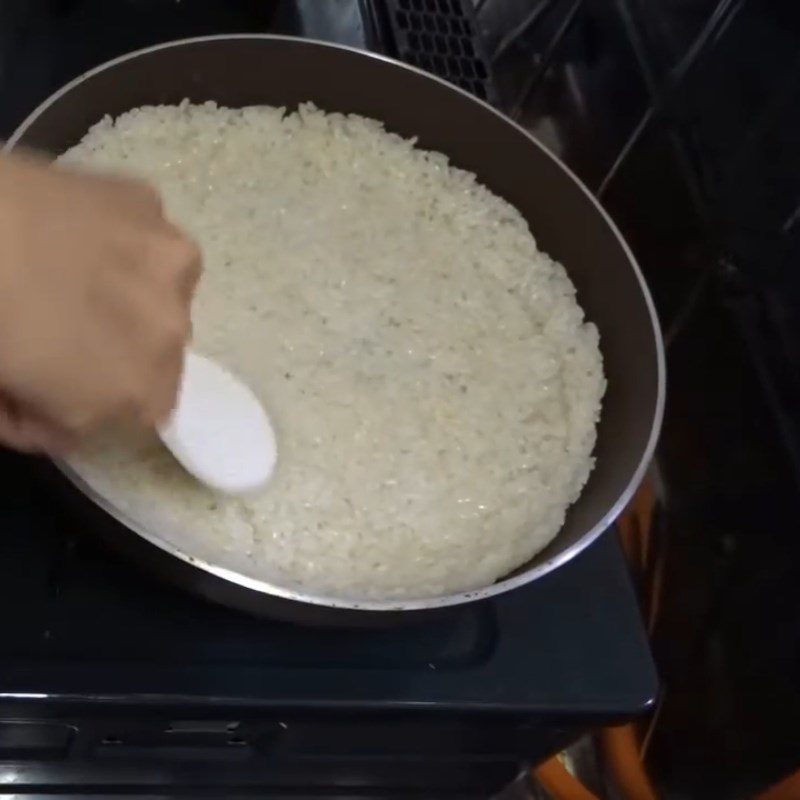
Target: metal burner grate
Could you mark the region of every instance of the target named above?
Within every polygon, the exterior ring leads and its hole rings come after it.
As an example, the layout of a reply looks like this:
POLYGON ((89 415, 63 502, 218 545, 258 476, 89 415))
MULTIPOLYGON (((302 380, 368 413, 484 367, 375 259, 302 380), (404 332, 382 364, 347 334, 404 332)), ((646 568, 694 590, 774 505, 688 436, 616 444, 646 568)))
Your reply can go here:
POLYGON ((395 43, 395 51, 402 60, 438 76, 468 91, 482 99, 495 102, 496 98, 490 73, 489 62, 476 26, 474 11, 470 0, 389 0, 385 5, 385 19, 395 43))

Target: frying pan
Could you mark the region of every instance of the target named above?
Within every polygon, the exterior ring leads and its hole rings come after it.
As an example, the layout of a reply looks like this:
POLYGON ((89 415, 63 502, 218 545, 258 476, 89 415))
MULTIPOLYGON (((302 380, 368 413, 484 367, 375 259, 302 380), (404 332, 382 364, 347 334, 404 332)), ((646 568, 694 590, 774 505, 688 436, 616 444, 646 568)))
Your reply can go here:
POLYGON ((651 298, 635 259, 611 219, 575 176, 528 133, 483 102, 431 75, 384 57, 330 44, 270 35, 227 35, 170 42, 120 57, 82 75, 48 98, 20 126, 7 143, 58 153, 77 143, 90 126, 107 114, 117 115, 136 106, 210 100, 233 107, 259 103, 292 108, 309 99, 326 111, 352 112, 382 120, 390 131, 417 137, 420 147, 445 152, 455 165, 475 173, 484 184, 517 207, 527 220, 540 247, 566 266, 588 318, 597 324, 608 385, 598 429, 595 469, 557 537, 543 552, 505 578, 478 590, 419 600, 362 602, 291 590, 224 567, 212 554, 193 551, 191 532, 184 531, 179 541, 141 518, 132 518, 90 488, 65 464, 59 462, 59 484, 76 508, 88 516, 90 530, 161 576, 213 600, 251 612, 319 624, 366 624, 410 617, 496 595, 538 579, 570 560, 599 536, 619 514, 640 481, 652 455, 662 419, 665 378, 663 344, 651 298))

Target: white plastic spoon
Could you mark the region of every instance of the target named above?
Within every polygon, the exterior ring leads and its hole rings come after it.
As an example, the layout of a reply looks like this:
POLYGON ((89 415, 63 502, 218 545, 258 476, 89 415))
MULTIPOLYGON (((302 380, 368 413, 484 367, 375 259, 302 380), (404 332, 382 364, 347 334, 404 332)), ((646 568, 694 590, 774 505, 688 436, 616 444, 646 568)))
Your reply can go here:
POLYGON ((275 435, 266 412, 252 391, 237 378, 217 363, 196 353, 186 352, 183 378, 176 408, 168 422, 161 426, 158 432, 162 441, 186 470, 203 483, 214 490, 231 494, 249 493, 262 488, 271 477, 277 458, 275 435))

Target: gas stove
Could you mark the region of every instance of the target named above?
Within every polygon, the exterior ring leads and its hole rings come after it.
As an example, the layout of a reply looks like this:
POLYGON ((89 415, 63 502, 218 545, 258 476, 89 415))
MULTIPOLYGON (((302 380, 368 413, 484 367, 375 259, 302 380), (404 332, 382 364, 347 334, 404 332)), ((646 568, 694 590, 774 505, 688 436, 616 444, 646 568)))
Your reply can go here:
MULTIPOLYGON (((413 626, 367 631, 310 629, 245 616, 172 589, 102 548, 52 494, 37 460, 0 452, 0 473, 4 488, 0 562, 0 785, 20 796, 48 794, 152 796, 431 797, 487 798, 513 779, 523 766, 555 751, 591 727, 641 713, 652 705, 658 686, 635 598, 615 534, 610 532, 572 562, 529 587, 413 626)), ((120 53, 170 39, 221 32, 273 32, 329 40, 388 53, 435 72, 498 104, 506 102, 489 65, 469 0, 219 2, 144 0, 6 0, 0 10, 0 135, 7 135, 40 100, 78 73, 120 53)))

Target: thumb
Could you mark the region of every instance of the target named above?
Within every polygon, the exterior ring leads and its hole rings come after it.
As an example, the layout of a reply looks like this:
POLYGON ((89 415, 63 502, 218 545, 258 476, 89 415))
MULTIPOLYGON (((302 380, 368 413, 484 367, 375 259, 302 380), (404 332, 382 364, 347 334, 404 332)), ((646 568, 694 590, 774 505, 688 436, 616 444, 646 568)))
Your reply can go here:
POLYGON ((25 452, 59 454, 71 448, 74 444, 74 437, 35 414, 26 411, 13 400, 0 393, 0 444, 9 448, 25 452))

